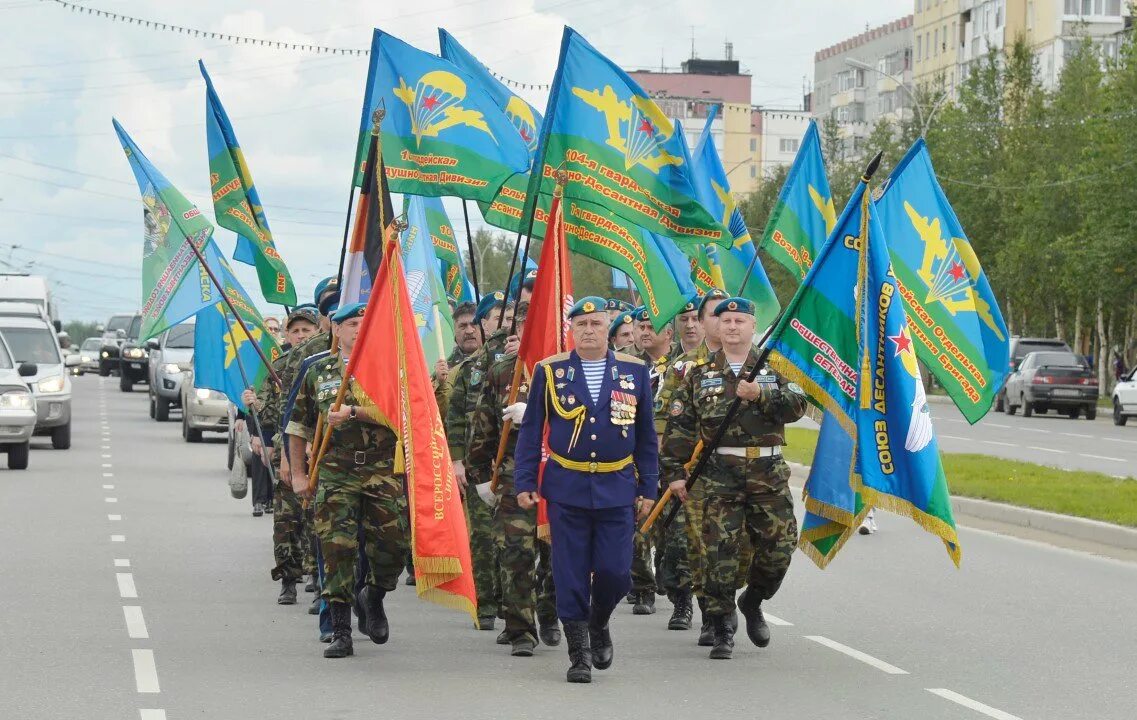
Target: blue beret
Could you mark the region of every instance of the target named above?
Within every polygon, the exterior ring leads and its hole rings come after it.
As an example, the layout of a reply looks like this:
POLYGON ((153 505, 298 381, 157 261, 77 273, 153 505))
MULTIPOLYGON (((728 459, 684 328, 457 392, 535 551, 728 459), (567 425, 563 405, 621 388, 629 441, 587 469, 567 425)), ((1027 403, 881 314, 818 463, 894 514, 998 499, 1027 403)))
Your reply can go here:
POLYGON ((500 291, 496 291, 482 296, 477 306, 474 319, 475 322, 479 322, 485 318, 493 309, 499 307, 504 304, 505 298, 504 294, 500 291))
POLYGON ((629 312, 624 311, 615 317, 610 327, 608 335, 609 339, 612 339, 621 327, 633 324, 633 318, 629 312))
POLYGON ((629 311, 634 321, 641 322, 650 321, 650 317, 645 306, 638 306, 629 311))
POLYGON ((522 283, 522 287, 532 289, 537 277, 537 269, 532 269, 525 273, 522 283))
POLYGON ((607 310, 615 310, 621 312, 630 312, 635 308, 631 304, 625 301, 614 298, 609 298, 606 307, 607 310))
POLYGON ((699 307, 700 301, 699 303, 700 297, 696 291, 688 296, 687 301, 683 307, 678 311, 677 315, 696 311, 699 307))
POLYGON ((340 299, 340 292, 335 290, 321 299, 318 305, 319 312, 323 315, 330 316, 338 306, 340 299))
POLYGON ((715 317, 719 316, 725 312, 739 312, 755 316, 755 305, 752 301, 742 297, 731 297, 726 299, 717 306, 714 312, 715 317))
POLYGON ((620 310, 619 305, 620 301, 614 298, 609 298, 606 303, 606 310, 620 310))
POLYGON ((332 317, 333 322, 340 323, 353 318, 363 317, 366 307, 366 303, 358 302, 346 305, 338 309, 332 317))
POLYGON ((581 315, 599 312, 606 312, 606 307, 607 303, 605 299, 597 296, 587 296, 578 301, 573 305, 568 314, 568 318, 573 318, 581 315))
POLYGON ((330 276, 320 281, 316 286, 315 290, 313 303, 319 303, 320 297, 327 289, 330 284, 334 283, 338 284, 336 276, 330 276))
POLYGON ((707 303, 713 300, 718 300, 725 299, 729 297, 725 291, 717 288, 713 288, 704 295, 699 302, 698 308, 701 314, 707 303))

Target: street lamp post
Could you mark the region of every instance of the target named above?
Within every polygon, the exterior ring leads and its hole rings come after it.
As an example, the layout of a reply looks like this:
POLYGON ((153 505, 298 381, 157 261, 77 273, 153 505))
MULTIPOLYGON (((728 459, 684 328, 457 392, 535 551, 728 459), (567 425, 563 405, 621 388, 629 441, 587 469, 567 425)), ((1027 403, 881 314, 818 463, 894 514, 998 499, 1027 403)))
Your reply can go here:
POLYGON ((845 63, 852 67, 877 73, 892 80, 909 96, 920 119, 920 138, 925 136, 935 115, 949 96, 948 92, 943 92, 933 105, 929 112, 925 113, 923 106, 914 92, 906 85, 902 79, 873 66, 853 58, 846 58, 845 63))

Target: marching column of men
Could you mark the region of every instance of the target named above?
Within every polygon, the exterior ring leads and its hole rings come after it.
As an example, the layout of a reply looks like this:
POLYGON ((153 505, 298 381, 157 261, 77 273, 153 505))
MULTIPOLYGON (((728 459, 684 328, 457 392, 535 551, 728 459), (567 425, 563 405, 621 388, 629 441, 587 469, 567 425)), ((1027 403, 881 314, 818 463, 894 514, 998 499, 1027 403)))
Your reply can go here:
MULTIPOLYGON (((653 615, 657 591, 674 605, 668 629, 689 630, 696 598, 702 615, 698 644, 712 646, 710 658, 731 658, 740 609, 751 641, 762 648, 771 640, 760 606, 779 589, 798 537, 782 454, 784 424, 800 418, 807 402, 800 388, 761 366, 753 383, 745 380, 757 362, 753 303, 718 291, 691 298, 673 321, 656 330, 645 308, 596 297, 582 298, 568 313, 575 350, 545 359, 512 387, 535 271, 528 272, 511 287, 516 300, 499 291, 454 307, 455 351, 434 367, 435 396, 442 414, 457 481, 465 497, 480 630, 493 630, 498 617, 506 625, 497 638, 516 657, 532 657, 538 645, 556 646, 567 639, 570 682, 591 682, 591 669, 606 670, 615 660, 610 619, 621 598, 628 597, 635 615, 653 615), (646 537, 636 526, 667 487, 682 504, 672 523, 658 523, 646 537), (688 474, 737 396, 742 402, 701 476, 688 488, 688 474), (539 502, 549 523, 539 528, 539 502)), ((273 578, 282 582, 278 603, 295 604, 297 583, 307 574, 318 591, 310 611, 320 613, 325 658, 352 656, 351 609, 354 604, 361 632, 380 645, 390 636, 383 599, 396 588, 409 546, 405 481, 394 428, 344 374, 366 306, 357 303, 341 307, 334 278, 318 285, 314 305, 295 308, 285 322, 289 351, 274 364, 283 386, 245 392, 245 403, 259 412, 265 436, 256 445, 273 464, 281 481, 275 498, 273 578), (309 468, 319 457, 319 468, 310 480, 309 468)))

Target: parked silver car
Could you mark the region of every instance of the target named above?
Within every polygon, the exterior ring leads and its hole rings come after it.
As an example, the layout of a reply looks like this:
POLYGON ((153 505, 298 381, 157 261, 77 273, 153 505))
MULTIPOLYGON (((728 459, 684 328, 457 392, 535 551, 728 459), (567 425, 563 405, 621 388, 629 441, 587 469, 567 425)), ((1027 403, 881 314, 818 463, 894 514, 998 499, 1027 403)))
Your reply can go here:
POLYGON ((192 368, 192 361, 194 342, 194 325, 190 323, 176 326, 163 333, 157 338, 153 338, 147 341, 146 346, 149 351, 148 384, 150 411, 150 417, 160 422, 168 421, 171 407, 181 407, 181 387, 185 373, 192 368))
POLYGON ((6 343, 0 338, 0 452, 7 453, 7 464, 10 469, 22 470, 28 467, 30 443, 37 421, 37 403, 24 378, 35 376, 38 370, 34 364, 28 363, 17 366, 6 343))
POLYGON ((67 372, 68 367, 80 364, 79 356, 71 355, 64 359, 61 354, 54 329, 44 317, 21 313, 0 315, 0 334, 5 340, 16 364, 33 363, 38 371, 27 379, 36 400, 37 414, 36 435, 50 435, 54 449, 68 449, 71 444, 71 381, 67 372))

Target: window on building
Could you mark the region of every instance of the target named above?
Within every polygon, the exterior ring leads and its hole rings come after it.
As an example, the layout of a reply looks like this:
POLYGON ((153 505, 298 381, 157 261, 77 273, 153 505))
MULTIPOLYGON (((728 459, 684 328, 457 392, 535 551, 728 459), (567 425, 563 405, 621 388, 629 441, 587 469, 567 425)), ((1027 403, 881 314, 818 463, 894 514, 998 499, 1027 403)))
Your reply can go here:
POLYGON ((922 0, 915 0, 915 12, 918 13, 922 11, 922 0))
POLYGON ((751 138, 750 141, 750 152, 756 152, 757 150, 757 139, 755 138, 751 138))
POLYGON ((755 178, 757 175, 757 169, 754 163, 751 163, 749 169, 751 178, 755 178))
POLYGON ((796 138, 782 138, 779 142, 779 151, 782 153, 795 153, 798 151, 800 140, 796 138))
POLYGON ((915 52, 916 58, 922 60, 923 58, 922 52, 923 50, 923 37, 917 34, 916 41, 916 50, 915 52))
POLYGON ((938 28, 934 30, 933 43, 933 56, 938 56, 940 49, 940 32, 938 28))

